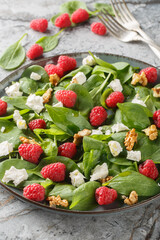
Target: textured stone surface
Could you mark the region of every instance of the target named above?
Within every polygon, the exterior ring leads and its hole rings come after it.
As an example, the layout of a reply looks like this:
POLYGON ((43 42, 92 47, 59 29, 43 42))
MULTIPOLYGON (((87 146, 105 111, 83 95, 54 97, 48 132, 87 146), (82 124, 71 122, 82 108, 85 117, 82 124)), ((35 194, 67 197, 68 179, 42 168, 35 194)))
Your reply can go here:
MULTIPOLYGON (((143 239, 153 240, 160 239, 160 231, 159 227, 160 221, 160 205, 158 200, 145 206, 132 211, 99 217, 83 217, 54 214, 33 207, 18 200, 0 187, 0 240, 10 239, 29 240, 55 239, 68 240, 79 240, 83 239, 90 240, 94 239, 99 240, 105 239, 110 240, 118 239, 123 240, 145 240, 143 239)), ((16 41, 27 31, 28 36, 24 43, 26 49, 44 34, 32 31, 29 27, 29 23, 33 18, 46 17, 48 20, 54 14, 58 12, 60 4, 67 1, 63 0, 56 1, 54 0, 36 0, 32 1, 16 0, 0 0, 0 34, 1 38, 0 47, 0 55, 6 47, 16 41)), ((81 52, 90 50, 93 51, 117 54, 131 57, 148 62, 156 66, 160 65, 159 60, 145 43, 123 43, 115 39, 109 35, 103 37, 95 35, 90 31, 90 24, 95 19, 90 19, 89 23, 67 30, 63 33, 58 47, 49 53, 44 54, 45 57, 68 52, 81 52)), ((129 0, 128 5, 133 13, 139 21, 144 30, 157 42, 160 38, 160 15, 159 13, 160 5, 159 1, 145 0, 141 1, 135 0, 133 1, 129 0)), ((49 30, 46 34, 51 35, 56 33, 58 30, 49 23, 49 30)), ((0 69, 0 81, 10 73, 0 69)), ((86 0, 88 7, 92 8, 95 1, 92 0, 86 0)), ((25 64, 30 61, 28 59, 25 64)))

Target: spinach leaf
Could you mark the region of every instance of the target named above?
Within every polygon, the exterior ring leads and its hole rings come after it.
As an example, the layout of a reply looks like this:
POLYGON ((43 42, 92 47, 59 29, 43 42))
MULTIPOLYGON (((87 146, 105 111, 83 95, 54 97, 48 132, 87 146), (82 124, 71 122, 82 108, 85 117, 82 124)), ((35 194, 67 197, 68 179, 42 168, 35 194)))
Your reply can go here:
POLYGON ((56 107, 52 107, 48 105, 45 105, 48 112, 53 121, 57 126, 70 135, 73 135, 79 131, 85 129, 85 128, 89 129, 93 129, 92 128, 88 121, 78 112, 68 108, 62 107, 64 108, 56 107))
MULTIPOLYGON (((1 119, 0 120, 0 129, 3 127, 5 127, 5 132, 4 130, 5 133, 11 131, 15 125, 14 122, 9 121, 4 119, 5 120, 1 119)), ((1 134, 1 130, 0 132, 1 134)))
MULTIPOLYGON (((41 178, 43 177, 38 176, 33 173, 29 173, 28 175, 29 175, 28 179, 22 183, 21 182, 20 187, 24 187, 28 185, 36 183, 42 185, 45 189, 45 195, 49 196, 48 195, 47 193, 48 191, 48 187, 49 189, 52 185, 53 188, 53 185, 57 184, 55 183, 51 180, 47 178, 48 179, 41 178)), ((29 169, 28 171, 30 171, 29 169)))
POLYGON ((8 47, 2 55, 0 59, 0 66, 4 69, 8 70, 12 70, 17 68, 24 62, 25 58, 25 51, 21 44, 20 45, 21 40, 28 34, 24 34, 17 42, 12 45, 8 47))
POLYGON ((39 80, 45 83, 47 82, 48 84, 49 80, 49 77, 47 73, 44 69, 44 68, 38 65, 33 65, 31 66, 24 70, 24 71, 21 76, 21 78, 26 77, 26 78, 30 78, 31 73, 34 72, 40 75, 41 75, 41 80, 39 80))
POLYGON ((93 69, 92 74, 108 73, 112 74, 114 77, 115 79, 117 76, 117 72, 116 71, 112 69, 107 67, 101 66, 96 65, 93 69))
POLYGON ((95 74, 91 75, 83 85, 88 91, 90 91, 94 89, 94 88, 99 86, 103 83, 104 79, 100 76, 98 74, 95 74))
POLYGON ((58 150, 56 143, 56 142, 48 138, 49 139, 44 139, 44 140, 41 144, 41 146, 43 150, 45 155, 48 156, 52 156, 53 158, 57 156, 58 150))
POLYGON ((67 74, 63 77, 62 76, 61 81, 67 78, 71 78, 75 76, 78 72, 82 72, 86 75, 90 73, 92 71, 92 67, 91 67, 87 65, 83 65, 85 66, 81 66, 75 70, 74 70, 67 74))
MULTIPOLYGON (((8 120, 13 118, 13 114, 11 114, 11 115, 3 117, 0 117, 0 120, 8 120)), ((31 110, 27 109, 24 109, 19 111, 21 116, 22 115, 23 115, 29 112, 31 110)))
POLYGON ((107 10, 107 11, 110 15, 115 16, 113 9, 111 5, 106 3, 95 3, 94 6, 96 9, 100 11, 104 9, 107 10))
POLYGON ((114 65, 102 60, 103 59, 101 59, 97 57, 89 51, 89 53, 93 58, 98 65, 109 69, 116 70, 117 70, 115 66, 114 65))
POLYGON ((58 37, 59 35, 64 29, 63 29, 56 34, 52 36, 45 36, 41 38, 37 41, 36 42, 37 44, 43 47, 43 52, 48 52, 52 50, 58 45, 59 39, 58 37))
POLYGON ((109 161, 115 164, 123 166, 132 166, 133 164, 133 162, 128 160, 125 158, 120 157, 116 157, 114 158, 110 158, 109 161))
POLYGON ((36 83, 37 82, 29 78, 25 77, 24 77, 19 80, 20 84, 20 90, 29 95, 29 94, 34 93, 36 92, 38 88, 38 84, 36 83))
POLYGON ((117 71, 117 78, 119 78, 122 84, 123 84, 129 81, 131 78, 133 74, 137 68, 135 68, 129 65, 131 64, 124 62, 116 62, 118 63, 114 63, 113 66, 116 67, 117 71))
POLYGON ((59 196, 63 199, 67 199, 70 203, 72 200, 73 192, 75 189, 75 187, 73 185, 64 183, 59 183, 57 184, 56 184, 52 191, 49 194, 49 196, 54 196, 61 195, 59 196))
POLYGON ((160 188, 156 182, 152 179, 145 176, 137 172, 133 171, 128 171, 121 173, 116 176, 108 182, 102 185, 108 186, 116 190, 118 193, 123 194, 127 196, 129 195, 132 190, 133 192, 133 190, 137 192, 138 196, 145 197, 147 197, 155 195, 159 193, 160 192, 160 188))
POLYGON ((26 96, 12 97, 10 97, 4 96, 2 99, 9 104, 10 104, 17 108, 22 109, 30 109, 26 104, 27 98, 26 96))
POLYGON ((100 100, 101 104, 104 108, 108 109, 108 108, 105 101, 106 101, 107 97, 114 91, 110 88, 106 89, 108 90, 105 90, 101 96, 100 100))
POLYGON ((74 194, 72 198, 72 204, 70 205, 70 209, 74 210, 78 210, 83 211, 92 209, 97 205, 95 199, 95 191, 99 186, 100 188, 100 183, 94 181, 90 181, 90 182, 85 183, 81 185, 76 189, 74 190, 74 194))
POLYGON ((105 146, 105 144, 101 141, 97 140, 87 136, 83 137, 83 148, 85 152, 90 152, 90 150, 97 150, 102 151, 102 150, 105 146))

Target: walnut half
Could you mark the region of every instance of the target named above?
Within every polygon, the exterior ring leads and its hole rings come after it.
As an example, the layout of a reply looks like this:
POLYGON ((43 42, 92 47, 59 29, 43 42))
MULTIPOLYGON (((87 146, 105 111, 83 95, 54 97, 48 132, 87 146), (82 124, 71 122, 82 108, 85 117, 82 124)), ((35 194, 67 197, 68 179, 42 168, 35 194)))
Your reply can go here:
POLYGON ((137 144, 137 138, 138 134, 136 133, 134 127, 133 129, 126 133, 126 135, 124 143, 126 147, 127 150, 130 151, 133 149, 135 141, 137 144))
POLYGON ((51 88, 50 88, 43 94, 42 98, 43 96, 43 103, 48 103, 51 98, 53 89, 51 88))
POLYGON ((102 184, 106 182, 111 180, 113 177, 114 176, 107 176, 107 177, 99 180, 102 184))
POLYGON ((153 140, 157 139, 158 135, 158 131, 157 130, 156 125, 152 125, 147 128, 143 130, 148 137, 149 135, 149 139, 153 141, 153 140))
POLYGON ((82 129, 84 130, 80 131, 76 134, 74 134, 74 138, 73 143, 75 143, 77 146, 80 145, 84 136, 89 136, 90 135, 92 131, 88 129, 82 129))
POLYGON ((26 137, 20 136, 19 138, 24 145, 24 143, 29 144, 34 144, 41 145, 38 143, 33 139, 27 139, 26 137))
POLYGON ((160 96, 160 87, 156 87, 158 88, 152 88, 153 94, 154 97, 159 98, 160 96))
POLYGON ((46 199, 48 201, 49 201, 50 208, 51 207, 55 207, 57 204, 57 206, 68 207, 69 203, 68 204, 68 200, 64 199, 62 200, 59 194, 56 198, 56 196, 51 196, 46 199))
POLYGON ((148 82, 147 78, 144 72, 140 73, 142 74, 135 73, 133 74, 131 84, 133 85, 137 85, 135 84, 139 83, 143 86, 146 86, 148 82))
POLYGON ((137 195, 136 191, 132 191, 129 196, 130 197, 127 197, 123 196, 124 200, 124 204, 125 203, 128 205, 132 205, 137 203, 138 201, 138 193, 137 195))
POLYGON ((60 80, 60 77, 55 73, 56 74, 52 74, 49 76, 49 80, 53 86, 57 86, 60 80))

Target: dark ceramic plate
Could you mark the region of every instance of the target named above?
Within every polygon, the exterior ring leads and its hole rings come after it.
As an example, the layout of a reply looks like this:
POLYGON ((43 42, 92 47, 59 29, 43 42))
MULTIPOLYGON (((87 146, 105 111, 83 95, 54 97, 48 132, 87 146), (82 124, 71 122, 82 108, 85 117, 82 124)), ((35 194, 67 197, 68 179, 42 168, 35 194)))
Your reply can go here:
MULTIPOLYGON (((91 211, 74 211, 56 208, 51 208, 43 203, 35 202, 27 199, 23 197, 22 193, 23 192, 19 190, 5 185, 1 182, 0 181, 0 185, 7 189, 10 193, 14 195, 21 200, 25 202, 27 202, 41 208, 41 209, 45 209, 51 212, 56 213, 54 212, 66 214, 72 215, 70 214, 94 216, 97 215, 108 214, 120 212, 128 210, 133 210, 138 207, 148 204, 158 199, 160 199, 160 194, 157 194, 157 195, 146 200, 140 202, 135 205, 131 206, 127 206, 122 203, 118 201, 116 201, 112 204, 105 206, 100 206, 95 209, 91 211)), ((25 69, 31 65, 35 64, 43 66, 48 62, 58 63, 57 62, 58 56, 53 56, 55 57, 51 57, 39 60, 33 62, 28 65, 22 67, 15 71, 6 78, 0 82, 0 96, 3 96, 5 94, 4 89, 13 81, 17 80, 21 75, 24 70, 25 69)), ((145 68, 151 66, 150 64, 131 58, 126 57, 122 56, 109 54, 99 53, 95 53, 96 55, 97 56, 110 63, 119 62, 117 61, 127 62, 131 64, 132 66, 141 68, 145 68)), ((76 58, 78 66, 82 64, 82 59, 88 55, 88 53, 72 53, 70 54, 66 54, 68 55, 76 58)), ((160 81, 160 69, 158 72, 159 77, 158 78, 160 81)))

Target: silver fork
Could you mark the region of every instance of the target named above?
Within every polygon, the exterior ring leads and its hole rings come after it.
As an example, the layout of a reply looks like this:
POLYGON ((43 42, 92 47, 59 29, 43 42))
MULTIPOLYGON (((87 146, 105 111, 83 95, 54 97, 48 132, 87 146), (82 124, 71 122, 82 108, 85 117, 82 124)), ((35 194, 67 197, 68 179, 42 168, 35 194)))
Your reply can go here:
POLYGON ((128 30, 121 25, 118 21, 109 14, 108 13, 104 8, 103 11, 100 12, 98 16, 99 18, 107 28, 109 30, 110 34, 114 36, 116 38, 124 42, 138 41, 142 41, 155 47, 160 51, 160 47, 156 45, 153 41, 145 39, 138 34, 137 32, 128 30))
MULTIPOLYGON (((141 29, 141 28, 139 23, 132 14, 126 4, 124 0, 122 0, 123 2, 118 1, 114 0, 111 0, 111 2, 116 18, 117 21, 126 28, 126 29, 135 31, 139 33, 143 38, 148 40, 151 41, 153 40, 141 29)), ((160 51, 154 48, 153 45, 150 45, 150 47, 157 56, 158 57, 160 58, 160 51)))

